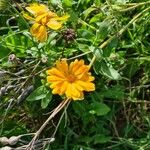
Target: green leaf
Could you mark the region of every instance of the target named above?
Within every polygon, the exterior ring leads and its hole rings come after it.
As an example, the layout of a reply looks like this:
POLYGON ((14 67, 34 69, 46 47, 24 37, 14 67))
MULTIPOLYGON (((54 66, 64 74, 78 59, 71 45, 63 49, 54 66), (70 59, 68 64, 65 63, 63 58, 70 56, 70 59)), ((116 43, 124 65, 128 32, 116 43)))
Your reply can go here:
POLYGON ((92 24, 90 23, 95 23, 102 20, 103 16, 103 15, 104 14, 101 13, 97 14, 93 17, 91 18, 89 23, 92 24))
POLYGON ((108 21, 104 21, 99 23, 98 21, 97 25, 99 26, 98 33, 99 36, 97 37, 100 39, 105 39, 107 36, 109 32, 110 23, 108 21))
POLYGON ((22 32, 25 33, 25 35, 20 34, 16 34, 16 32, 10 32, 7 34, 9 35, 4 38, 4 42, 5 42, 7 47, 14 53, 18 56, 23 57, 25 54, 27 49, 33 45, 33 43, 26 35, 26 32, 22 32))
POLYGON ((121 77, 117 70, 114 69, 112 65, 103 60, 102 61, 98 60, 96 60, 94 64, 94 69, 97 74, 101 74, 108 77, 109 78, 113 80, 120 80, 121 78, 121 77))
POLYGON ((91 104, 91 108, 89 112, 92 114, 96 114, 98 116, 103 116, 107 114, 110 110, 110 109, 106 104, 98 102, 95 102, 91 104))
POLYGON ((75 29, 76 25, 77 23, 78 25, 78 12, 72 11, 74 10, 69 10, 68 13, 70 16, 68 22, 69 20, 72 24, 72 28, 73 26, 75 29))
POLYGON ((79 139, 80 142, 89 143, 91 143, 93 141, 93 137, 87 136, 80 136, 79 139))
POLYGON ((63 4, 66 6, 71 7, 73 4, 73 0, 63 0, 63 4))
POLYGON ((107 47, 103 50, 103 56, 105 57, 109 57, 114 49, 117 47, 118 43, 118 39, 119 38, 115 37, 108 43, 107 47))
POLYGON ((126 66, 123 71, 124 75, 128 78, 132 78, 136 73, 139 69, 140 67, 140 65, 137 61, 133 60, 129 60, 127 65, 126 66))
POLYGON ((46 96, 46 97, 41 100, 41 106, 44 110, 48 105, 49 103, 52 99, 52 93, 50 92, 48 92, 46 96))
POLYGON ((100 61, 100 60, 102 57, 103 50, 101 48, 97 47, 90 46, 89 48, 91 52, 92 50, 93 53, 99 61, 100 61))
POLYGON ((79 115, 81 118, 81 114, 85 114, 86 112, 86 106, 85 108, 86 104, 83 102, 76 102, 76 101, 72 103, 73 109, 77 115, 79 115))
POLYGON ((83 52, 88 52, 89 50, 89 46, 86 44, 82 44, 78 43, 78 47, 80 51, 81 50, 83 52))
POLYGON ((0 44, 0 58, 3 58, 7 56, 10 52, 10 50, 9 49, 5 47, 0 44))
POLYGON ((78 33, 80 37, 87 39, 85 40, 93 41, 94 34, 90 31, 85 29, 78 29, 78 33))
POLYGON ((27 99, 29 101, 35 101, 40 100, 46 97, 49 91, 45 88, 46 87, 42 85, 42 86, 39 87, 32 92, 27 99))
POLYGON ((55 6, 61 5, 61 0, 51 0, 50 3, 55 6))
POLYGON ((101 72, 108 77, 115 80, 119 80, 121 77, 117 70, 115 70, 112 66, 108 66, 108 64, 104 63, 103 63, 101 67, 101 72))
POLYGON ((125 88, 122 86, 117 85, 115 86, 114 86, 110 88, 106 89, 103 91, 102 92, 102 93, 105 98, 118 99, 120 100, 124 98, 124 96, 125 92, 124 94, 125 88))
POLYGON ((87 9, 83 12, 83 13, 85 17, 85 20, 87 18, 90 13, 96 9, 96 7, 94 8, 95 7, 91 7, 87 9))
POLYGON ((98 134, 93 137, 94 141, 94 144, 106 143, 110 141, 111 141, 112 138, 109 136, 107 136, 103 134, 98 134))

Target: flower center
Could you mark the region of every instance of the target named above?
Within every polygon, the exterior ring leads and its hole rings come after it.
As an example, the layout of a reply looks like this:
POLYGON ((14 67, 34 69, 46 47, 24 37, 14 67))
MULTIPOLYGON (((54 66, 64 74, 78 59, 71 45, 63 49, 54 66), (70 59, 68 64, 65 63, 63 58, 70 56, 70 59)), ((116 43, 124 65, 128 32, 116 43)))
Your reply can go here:
POLYGON ((40 24, 45 26, 47 24, 48 20, 48 19, 49 18, 45 17, 41 19, 40 24))
POLYGON ((71 83, 75 81, 76 79, 76 78, 73 74, 69 74, 67 77, 67 81, 69 81, 71 83))

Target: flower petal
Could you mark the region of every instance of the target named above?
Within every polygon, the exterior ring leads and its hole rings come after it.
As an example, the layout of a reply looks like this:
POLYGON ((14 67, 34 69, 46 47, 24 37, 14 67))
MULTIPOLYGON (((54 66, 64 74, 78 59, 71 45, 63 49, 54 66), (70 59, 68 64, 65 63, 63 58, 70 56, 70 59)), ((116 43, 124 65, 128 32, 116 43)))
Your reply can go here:
POLYGON ((55 88, 52 90, 52 94, 59 94, 60 93, 60 89, 59 88, 55 88))
POLYGON ((31 33, 35 38, 41 42, 45 41, 47 38, 47 32, 46 27, 41 25, 37 23, 33 24, 33 25, 30 30, 31 33))
POLYGON ((80 92, 80 97, 74 97, 71 99, 76 100, 83 100, 84 99, 84 95, 83 92, 80 92))
POLYGON ((64 81, 64 79, 57 76, 47 76, 47 82, 50 83, 58 81, 64 81))
POLYGON ((77 90, 73 84, 68 84, 67 91, 66 89, 66 94, 67 98, 71 98, 75 100, 83 98, 81 96, 84 94, 80 94, 83 92, 77 90))
POLYGON ((64 59, 61 61, 57 61, 56 64, 57 69, 61 71, 62 73, 63 71, 65 75, 66 74, 68 73, 68 65, 66 60, 64 59))
POLYGON ((57 14, 51 11, 48 11, 48 16, 49 18, 53 18, 58 17, 57 14))
POLYGON ((92 76, 89 76, 88 81, 90 82, 95 80, 96 79, 92 76))
POLYGON ((45 26, 40 26, 39 31, 38 31, 36 36, 35 36, 37 39, 38 40, 41 42, 44 42, 47 38, 47 31, 45 26))
POLYGON ((80 85, 84 90, 85 91, 94 91, 95 89, 95 84, 94 83, 81 81, 77 81, 76 84, 80 85))
POLYGON ((65 81, 64 81, 61 87, 60 88, 60 93, 63 94, 64 94, 67 89, 69 83, 65 81))
POLYGON ((30 31, 32 35, 38 34, 37 33, 39 29, 40 25, 41 24, 35 23, 34 23, 31 28, 30 31))
POLYGON ((61 23, 54 19, 50 19, 50 20, 47 24, 48 27, 54 30, 57 30, 61 28, 62 27, 62 23, 61 23))
POLYGON ((62 86, 63 82, 64 81, 55 81, 57 82, 53 82, 50 86, 50 88, 58 88, 62 86))
POLYGON ((67 21, 70 16, 69 15, 65 15, 61 17, 55 17, 55 20, 66 21, 67 21))
POLYGON ((69 69, 71 70, 69 71, 75 72, 82 66, 84 65, 84 60, 79 60, 81 61, 76 60, 75 61, 71 63, 69 69))
POLYGON ((32 14, 36 16, 40 15, 49 11, 48 7, 47 6, 42 4, 35 3, 33 4, 32 4, 28 7, 26 7, 26 10, 30 12, 32 14))
POLYGON ((79 82, 74 82, 73 84, 77 90, 82 91, 85 89, 79 84, 77 83, 79 82))
POLYGON ((36 22, 40 22, 40 21, 49 14, 45 13, 44 14, 38 15, 35 20, 36 22))
POLYGON ((65 75, 63 74, 64 73, 59 70, 60 69, 53 68, 48 70, 47 69, 47 74, 50 75, 52 75, 57 76, 61 78, 65 78, 65 75))
POLYGON ((22 14, 25 19, 32 21, 36 20, 35 19, 26 13, 23 12, 22 14))

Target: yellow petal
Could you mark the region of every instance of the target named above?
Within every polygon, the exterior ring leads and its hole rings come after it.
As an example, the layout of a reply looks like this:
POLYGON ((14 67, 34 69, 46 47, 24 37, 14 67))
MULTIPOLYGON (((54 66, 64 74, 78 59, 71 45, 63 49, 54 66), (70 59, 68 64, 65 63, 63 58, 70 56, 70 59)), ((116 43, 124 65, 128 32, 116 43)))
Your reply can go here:
POLYGON ((71 16, 67 15, 65 15, 61 17, 55 17, 56 20, 64 21, 68 21, 66 20, 71 16))
POLYGON ((55 81, 57 82, 53 82, 50 86, 50 88, 58 88, 62 86, 63 82, 64 81, 55 81))
POLYGON ((48 16, 49 18, 53 18, 58 17, 56 13, 49 11, 48 12, 48 16))
POLYGON ((69 70, 73 72, 74 70, 73 71, 74 65, 75 67, 78 62, 77 58, 75 61, 70 63, 69 68, 69 70))
POLYGON ((60 92, 58 88, 54 88, 52 91, 52 94, 59 94, 60 92))
POLYGON ((65 59, 61 61, 57 61, 56 65, 57 69, 61 71, 62 72, 64 72, 64 74, 68 73, 68 65, 66 60, 65 59))
POLYGON ((88 73, 88 68, 84 65, 85 66, 80 66, 75 72, 74 70, 75 75, 79 77, 80 78, 82 78, 83 75, 88 73))
POLYGON ((63 82, 62 86, 60 88, 60 93, 63 94, 64 94, 67 89, 69 83, 65 81, 66 82, 63 82))
POLYGON ((31 28, 30 31, 32 35, 38 34, 37 33, 40 26, 40 24, 36 23, 34 23, 31 28))
POLYGON ((42 42, 46 40, 47 38, 47 31, 45 26, 41 26, 40 24, 37 23, 33 24, 33 25, 30 30, 31 34, 38 40, 42 42))
POLYGON ((82 87, 83 87, 84 91, 94 91, 95 89, 95 84, 90 82, 85 82, 78 80, 80 81, 75 82, 78 84, 82 87))
POLYGON ((92 76, 89 76, 88 82, 89 80, 90 82, 95 80, 96 79, 92 76))
POLYGON ((64 81, 64 79, 56 76, 47 76, 47 82, 51 83, 57 81, 64 81))
POLYGON ((59 70, 60 69, 53 68, 49 70, 47 70, 47 74, 57 76, 61 78, 65 78, 65 75, 63 74, 64 73, 59 70))
POLYGON ((54 19, 51 19, 47 24, 48 27, 54 30, 57 30, 62 27, 62 24, 54 19))
POLYGON ((75 75, 77 76, 78 80, 81 80, 86 82, 90 82, 95 80, 95 79, 92 75, 91 77, 90 73, 87 71, 84 72, 83 70, 83 73, 76 75, 76 72, 75 75))
POLYGON ((41 42, 45 41, 47 38, 47 31, 45 26, 41 26, 40 24, 37 23, 33 24, 33 25, 30 30, 31 34, 38 40, 41 42))
POLYGON ((83 100, 84 99, 84 95, 83 92, 80 92, 80 97, 74 97, 71 99, 76 100, 83 100))
POLYGON ((82 92, 77 90, 74 86, 73 84, 68 84, 68 86, 66 92, 66 96, 67 98, 80 99, 81 98, 81 94, 82 92))
POLYGON ((37 39, 38 40, 41 42, 44 42, 47 38, 47 31, 45 26, 40 26, 38 31, 36 35, 35 36, 37 39))
POLYGON ((67 89, 65 93, 67 98, 72 98, 72 90, 70 84, 68 84, 67 89))
POLYGON ((40 15, 49 11, 48 7, 42 4, 35 3, 33 4, 32 4, 28 7, 26 7, 26 10, 30 12, 32 14, 36 16, 40 15))
POLYGON ((73 83, 73 84, 77 90, 78 88, 79 91, 83 91, 85 89, 81 86, 79 86, 81 85, 76 82, 73 83))
POLYGON ((48 18, 46 17, 42 18, 41 21, 42 25, 46 25, 47 23, 48 18))
POLYGON ((38 15, 35 20, 36 22, 40 22, 40 21, 49 14, 45 13, 44 14, 38 15))
POLYGON ((32 21, 36 20, 35 19, 26 13, 23 12, 22 14, 25 19, 32 21))
POLYGON ((79 60, 81 61, 75 60, 75 62, 73 62, 70 64, 70 68, 69 68, 72 72, 76 72, 78 69, 84 65, 84 60, 79 60))

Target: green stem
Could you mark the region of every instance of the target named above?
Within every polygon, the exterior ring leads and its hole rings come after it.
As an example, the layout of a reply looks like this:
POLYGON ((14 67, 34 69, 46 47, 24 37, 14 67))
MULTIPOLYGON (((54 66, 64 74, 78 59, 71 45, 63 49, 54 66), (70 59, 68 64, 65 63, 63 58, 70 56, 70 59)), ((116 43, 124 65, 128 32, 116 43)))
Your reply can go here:
MULTIPOLYGON (((141 12, 137 14, 134 18, 130 20, 128 24, 121 29, 116 35, 114 35, 100 45, 101 50, 102 49, 106 46, 107 46, 107 44, 111 42, 116 36, 117 35, 118 36, 122 36, 123 32, 125 32, 129 26, 133 23, 144 13, 150 9, 150 7, 149 7, 145 9, 141 12)), ((90 64, 89 65, 90 69, 91 67, 95 61, 96 59, 96 55, 94 55, 92 59, 90 64)))
POLYGON ((139 3, 131 7, 125 9, 117 10, 116 11, 120 12, 124 12, 129 11, 138 7, 145 5, 149 5, 150 3, 150 1, 147 2, 139 3))
POLYGON ((14 5, 9 4, 11 7, 20 18, 22 19, 28 29, 30 26, 29 25, 24 18, 18 11, 15 7, 12 6, 14 5))

